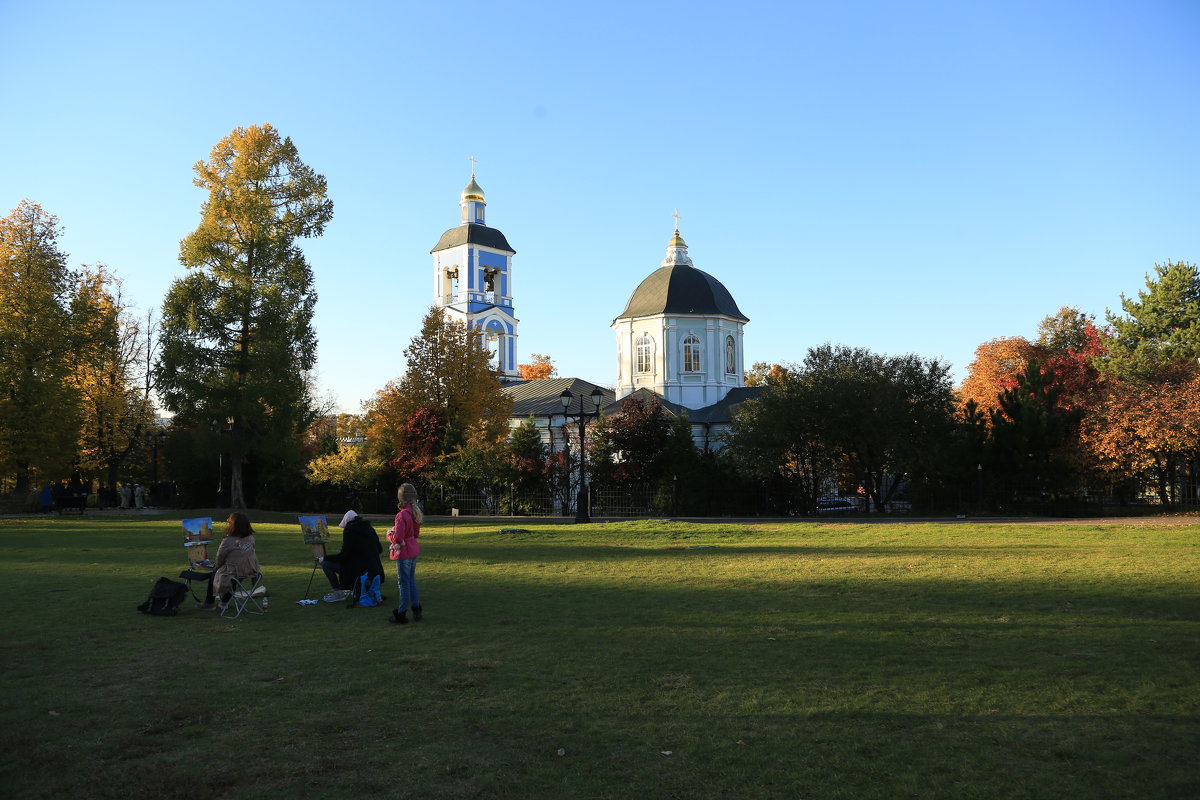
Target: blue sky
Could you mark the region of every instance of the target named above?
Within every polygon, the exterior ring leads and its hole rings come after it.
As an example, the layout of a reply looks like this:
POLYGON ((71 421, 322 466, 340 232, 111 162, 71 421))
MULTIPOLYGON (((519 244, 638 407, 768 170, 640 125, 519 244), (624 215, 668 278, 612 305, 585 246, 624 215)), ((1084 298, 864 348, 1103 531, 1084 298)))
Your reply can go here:
POLYGON ((519 356, 548 353, 563 374, 612 385, 616 366, 611 323, 640 281, 660 265, 678 207, 694 264, 725 282, 746 315, 746 362, 799 362, 809 346, 829 342, 946 359, 960 381, 977 345, 997 336, 1034 335, 1039 320, 1068 304, 1099 317, 1138 290, 1156 262, 1200 258, 1200 2, 667 2, 313 3, 300 2, 104 3, 0 0, 0 68, 6 76, 0 142, 0 214, 28 196, 61 219, 72 265, 105 263, 123 277, 126 295, 142 310, 158 306, 180 267, 177 243, 196 226, 204 194, 191 184, 192 166, 235 127, 269 122, 293 139, 303 160, 327 178, 336 213, 323 238, 303 244, 316 277, 319 385, 347 412, 404 371, 403 352, 432 300, 431 247, 458 219, 458 198, 475 155, 491 223, 512 242, 519 356))

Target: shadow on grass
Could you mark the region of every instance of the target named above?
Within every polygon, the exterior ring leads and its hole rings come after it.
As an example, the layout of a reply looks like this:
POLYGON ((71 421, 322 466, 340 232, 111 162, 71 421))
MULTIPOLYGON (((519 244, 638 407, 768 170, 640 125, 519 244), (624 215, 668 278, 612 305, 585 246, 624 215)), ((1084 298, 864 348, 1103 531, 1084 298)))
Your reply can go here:
MULTIPOLYGON (((584 542, 434 534, 417 570, 427 619, 402 627, 385 624, 386 609, 347 610, 339 605, 297 606, 313 570, 295 527, 264 522, 258 545, 273 598, 267 617, 228 621, 190 608, 172 620, 142 616, 133 610, 158 575, 177 575, 184 557, 178 522, 121 521, 0 530, 6 575, 0 589, 9 617, 0 634, 0 675, 14 701, 0 708, 0 778, 11 797, 315 797, 327 795, 332 774, 341 793, 430 797, 550 797, 1075 798, 1196 796, 1199 610, 1187 546, 1146 554, 1118 573, 1069 556, 1084 545, 1018 540, 1001 546, 847 540, 845 545, 746 542, 702 550, 677 550, 670 539, 620 548, 584 542), (965 562, 964 572, 915 574, 906 565, 919 558, 944 566, 965 562), (245 758, 224 758, 231 743, 246 743, 245 758)), ((1121 562, 1122 543, 1103 562, 1121 562)))

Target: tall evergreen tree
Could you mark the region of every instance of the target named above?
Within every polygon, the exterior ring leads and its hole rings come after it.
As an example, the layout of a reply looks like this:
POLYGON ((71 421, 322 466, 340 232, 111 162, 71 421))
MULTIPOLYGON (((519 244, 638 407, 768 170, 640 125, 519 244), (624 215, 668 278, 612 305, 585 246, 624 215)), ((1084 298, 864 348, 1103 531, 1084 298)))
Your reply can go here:
POLYGON ((1079 471, 1078 434, 1081 410, 1064 408, 1062 401, 1064 388, 1052 372, 1031 361, 1018 379, 1018 385, 999 394, 999 408, 991 412, 992 441, 990 462, 993 471, 1008 481, 1011 494, 1021 493, 1028 497, 1058 495, 1074 490, 1079 471))
POLYGON ((0 474, 14 476, 17 491, 26 491, 37 472, 64 475, 75 455, 78 431, 77 394, 69 380, 78 339, 73 328, 71 303, 76 277, 67 267, 67 255, 60 250, 57 242, 62 230, 56 217, 45 212, 38 204, 25 200, 0 221, 0 474))
POLYGON ((220 446, 231 454, 230 503, 239 509, 246 506, 244 466, 249 458, 269 463, 273 475, 298 470, 298 437, 310 421, 313 407, 306 374, 315 364, 316 341, 310 321, 316 300, 311 269, 295 240, 320 235, 332 216, 333 205, 326 195, 326 180, 302 162, 293 143, 268 124, 236 129, 213 148, 209 160, 196 163, 194 184, 208 192, 198 227, 181 242, 180 260, 189 273, 173 283, 163 304, 162 353, 156 368, 158 388, 165 405, 186 423, 227 430, 220 446))
POLYGON ((1108 312, 1108 319, 1114 334, 1106 341, 1107 354, 1098 361, 1102 370, 1123 380, 1146 383, 1162 380, 1177 382, 1190 380, 1196 357, 1200 357, 1200 272, 1194 264, 1168 261, 1165 265, 1155 265, 1155 274, 1146 276, 1146 290, 1139 291, 1137 299, 1122 297, 1123 316, 1108 312))

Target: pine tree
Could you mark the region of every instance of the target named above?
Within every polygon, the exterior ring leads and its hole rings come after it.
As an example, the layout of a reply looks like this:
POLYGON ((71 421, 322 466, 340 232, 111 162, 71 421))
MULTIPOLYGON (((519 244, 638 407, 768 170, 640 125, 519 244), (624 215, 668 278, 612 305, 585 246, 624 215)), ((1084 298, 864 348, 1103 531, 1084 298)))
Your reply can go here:
POLYGON ((188 424, 226 430, 221 447, 231 453, 230 503, 238 509, 246 506, 244 467, 248 458, 270 463, 271 479, 299 470, 298 441, 313 415, 307 374, 315 364, 316 341, 310 322, 316 300, 311 269, 295 240, 320 235, 332 216, 333 204, 326 196, 326 179, 300 161, 295 145, 270 125, 237 128, 214 147, 209 160, 196 163, 194 184, 208 191, 199 226, 181 242, 180 261, 190 272, 171 286, 163 306, 163 348, 155 373, 164 405, 188 424))
POLYGON ((1139 292, 1136 300, 1122 295, 1123 316, 1109 312, 1108 319, 1114 334, 1106 342, 1108 353, 1098 361, 1102 370, 1121 379, 1141 383, 1165 380, 1172 382, 1186 381, 1192 377, 1195 359, 1200 358, 1200 271, 1192 264, 1168 261, 1165 265, 1155 265, 1155 276, 1146 275, 1146 290, 1139 292))

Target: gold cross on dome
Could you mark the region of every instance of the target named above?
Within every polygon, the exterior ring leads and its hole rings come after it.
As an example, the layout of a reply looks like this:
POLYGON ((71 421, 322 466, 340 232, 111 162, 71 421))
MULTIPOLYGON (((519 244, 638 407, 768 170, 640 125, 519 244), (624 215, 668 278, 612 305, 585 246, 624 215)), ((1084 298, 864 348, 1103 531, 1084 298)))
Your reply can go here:
POLYGON ((477 159, 474 157, 469 157, 469 161, 470 161, 472 165, 471 170, 471 174, 472 180, 475 176, 475 166, 477 159))
POLYGON ((672 215, 675 219, 675 232, 678 233, 679 229, 679 220, 682 218, 678 211, 677 207, 674 214, 672 215))

